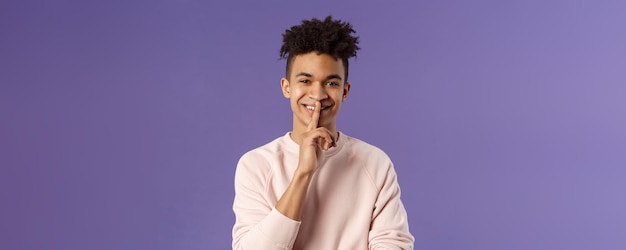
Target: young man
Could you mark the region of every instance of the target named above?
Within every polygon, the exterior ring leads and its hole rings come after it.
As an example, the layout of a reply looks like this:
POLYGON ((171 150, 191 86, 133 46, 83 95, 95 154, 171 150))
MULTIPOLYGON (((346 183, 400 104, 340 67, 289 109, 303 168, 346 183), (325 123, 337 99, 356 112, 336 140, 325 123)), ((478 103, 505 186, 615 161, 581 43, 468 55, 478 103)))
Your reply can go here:
POLYGON ((238 164, 235 177, 235 196, 233 208, 236 218, 233 230, 233 249, 316 249, 413 249, 414 238, 409 231, 406 211, 400 199, 400 190, 392 163, 387 155, 380 149, 337 131, 336 117, 350 90, 348 79, 348 59, 356 55, 359 39, 351 34, 355 32, 349 23, 327 17, 323 21, 318 19, 306 20, 300 25, 291 28, 284 33, 280 56, 287 59, 286 77, 281 79, 281 88, 284 96, 289 99, 293 115, 293 130, 265 145, 248 152, 242 156, 238 164))

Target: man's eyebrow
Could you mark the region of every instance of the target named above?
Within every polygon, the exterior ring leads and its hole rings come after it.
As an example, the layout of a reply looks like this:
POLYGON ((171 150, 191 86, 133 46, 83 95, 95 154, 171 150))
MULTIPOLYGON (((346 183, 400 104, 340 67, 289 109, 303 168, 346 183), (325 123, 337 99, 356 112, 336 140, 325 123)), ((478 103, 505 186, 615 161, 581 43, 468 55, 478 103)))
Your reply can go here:
MULTIPOLYGON (((325 80, 336 79, 342 80, 342 77, 340 75, 336 74, 331 74, 326 77, 325 80)), ((296 77, 301 76, 308 77, 312 77, 313 75, 309 73, 303 72, 301 72, 297 74, 296 77)))
POLYGON ((332 75, 328 75, 326 78, 326 80, 335 79, 343 80, 342 79, 338 74, 330 74, 332 75))
POLYGON ((297 74, 296 77, 299 76, 312 77, 312 74, 304 72, 301 72, 297 74))

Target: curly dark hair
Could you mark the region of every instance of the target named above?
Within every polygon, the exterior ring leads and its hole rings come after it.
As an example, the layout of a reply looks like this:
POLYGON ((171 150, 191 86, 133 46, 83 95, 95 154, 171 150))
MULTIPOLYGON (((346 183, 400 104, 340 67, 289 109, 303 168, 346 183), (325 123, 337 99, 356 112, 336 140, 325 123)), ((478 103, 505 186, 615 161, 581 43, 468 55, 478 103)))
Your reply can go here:
POLYGON ((295 56, 312 52, 317 52, 320 54, 327 54, 331 56, 335 59, 341 59, 345 69, 345 79, 347 82, 348 72, 348 59, 352 57, 356 57, 357 52, 360 48, 358 45, 359 37, 351 34, 356 32, 350 23, 339 20, 333 20, 331 16, 327 16, 323 21, 315 18, 308 20, 303 20, 301 24, 292 27, 283 33, 283 44, 280 49, 280 58, 287 59, 286 70, 286 76, 289 77, 293 60, 295 56))

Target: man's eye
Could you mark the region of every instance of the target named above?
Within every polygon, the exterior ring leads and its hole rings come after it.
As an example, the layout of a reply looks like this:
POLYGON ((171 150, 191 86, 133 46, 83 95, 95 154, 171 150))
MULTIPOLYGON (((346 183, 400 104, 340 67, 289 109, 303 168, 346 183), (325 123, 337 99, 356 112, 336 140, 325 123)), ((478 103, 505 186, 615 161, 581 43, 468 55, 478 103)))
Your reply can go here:
POLYGON ((301 80, 299 82, 303 83, 308 83, 306 84, 310 83, 310 81, 306 79, 301 80))
POLYGON ((328 82, 327 85, 335 86, 339 86, 339 83, 338 82, 330 81, 332 82, 328 82))

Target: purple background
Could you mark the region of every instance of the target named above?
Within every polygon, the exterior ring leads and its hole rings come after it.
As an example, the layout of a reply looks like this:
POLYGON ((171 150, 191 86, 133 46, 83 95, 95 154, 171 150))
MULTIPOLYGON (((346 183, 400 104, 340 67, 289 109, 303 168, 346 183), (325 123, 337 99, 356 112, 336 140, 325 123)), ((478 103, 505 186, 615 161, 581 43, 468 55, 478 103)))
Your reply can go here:
POLYGON ((291 111, 278 86, 286 61, 277 59, 283 31, 301 20, 330 14, 352 22, 361 38, 362 51, 351 65, 352 90, 338 121, 339 130, 383 148, 395 162, 417 249, 626 249, 626 5, 620 1, 420 1, 405 3, 262 1, 255 2, 173 1, 25 1, 0 1, 0 249, 230 249, 234 167, 240 155, 281 135, 291 128, 291 111))

